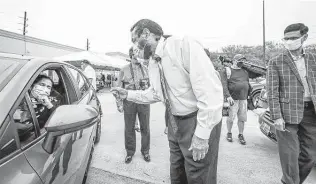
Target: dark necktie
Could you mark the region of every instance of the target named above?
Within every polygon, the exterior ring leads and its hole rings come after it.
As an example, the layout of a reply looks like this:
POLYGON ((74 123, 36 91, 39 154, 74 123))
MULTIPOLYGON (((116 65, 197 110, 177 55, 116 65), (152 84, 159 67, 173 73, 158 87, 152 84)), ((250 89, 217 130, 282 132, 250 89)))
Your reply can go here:
POLYGON ((178 129, 178 127, 175 120, 173 115, 171 111, 171 106, 169 98, 167 91, 166 85, 165 78, 163 71, 161 62, 161 58, 159 57, 154 57, 154 58, 157 62, 159 70, 160 75, 160 79, 162 90, 163 95, 164 99, 164 103, 166 108, 166 114, 168 122, 167 121, 168 127, 170 124, 173 130, 175 134, 176 133, 178 129))

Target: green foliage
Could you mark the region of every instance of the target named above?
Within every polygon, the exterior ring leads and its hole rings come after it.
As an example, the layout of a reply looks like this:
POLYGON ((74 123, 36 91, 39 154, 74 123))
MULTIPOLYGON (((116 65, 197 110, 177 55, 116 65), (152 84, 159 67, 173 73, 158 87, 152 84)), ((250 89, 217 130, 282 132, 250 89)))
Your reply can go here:
MULTIPOLYGON (((247 60, 252 62, 261 66, 265 66, 268 62, 271 59, 280 53, 284 51, 284 46, 280 43, 273 42, 269 41, 270 42, 266 42, 266 48, 265 63, 263 60, 263 46, 256 46, 236 45, 229 45, 225 47, 222 48, 222 53, 217 53, 211 52, 211 59, 214 63, 215 60, 215 66, 218 61, 219 54, 220 55, 225 56, 229 58, 233 58, 235 54, 242 54, 246 56, 247 60)), ((312 44, 305 47, 306 51, 311 52, 316 54, 316 44, 312 44)))

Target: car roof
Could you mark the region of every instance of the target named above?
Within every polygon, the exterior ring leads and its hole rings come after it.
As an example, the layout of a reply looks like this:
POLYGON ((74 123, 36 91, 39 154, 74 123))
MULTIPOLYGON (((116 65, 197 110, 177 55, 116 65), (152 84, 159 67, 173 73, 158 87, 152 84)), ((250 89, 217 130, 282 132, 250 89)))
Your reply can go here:
MULTIPOLYGON (((26 86, 30 79, 39 68, 48 63, 58 63, 68 65, 67 63, 60 61, 48 58, 32 57, 28 58, 24 57, 18 57, 10 57, 8 58, 14 59, 21 59, 26 60, 24 64, 20 69, 11 79, 5 86, 0 93, 0 127, 17 99, 20 95, 24 88, 26 86)), ((9 55, 6 55, 0 54, 0 57, 4 57, 4 55, 7 59, 9 55)))

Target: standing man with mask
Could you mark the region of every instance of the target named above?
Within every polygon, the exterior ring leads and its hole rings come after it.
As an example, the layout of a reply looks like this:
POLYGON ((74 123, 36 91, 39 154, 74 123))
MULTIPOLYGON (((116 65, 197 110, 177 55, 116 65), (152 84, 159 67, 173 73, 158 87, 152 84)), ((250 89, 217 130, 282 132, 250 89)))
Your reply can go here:
POLYGON ((144 51, 144 55, 150 55, 151 59, 149 63, 149 71, 151 86, 148 90, 142 91, 138 90, 134 91, 117 88, 112 91, 119 92, 121 97, 134 102, 147 104, 156 102, 163 101, 166 107, 166 111, 168 118, 168 137, 170 152, 170 176, 172 184, 216 184, 217 170, 218 150, 221 127, 223 100, 223 91, 221 82, 213 66, 200 43, 188 37, 179 38, 172 36, 165 39, 163 36, 163 30, 156 22, 146 19, 142 19, 131 27, 132 42, 144 51))
MULTIPOLYGON (((135 129, 136 115, 138 115, 139 122, 140 126, 141 138, 141 152, 143 156, 145 161, 150 162, 149 148, 150 150, 150 124, 149 126, 150 118, 150 104, 139 104, 129 100, 124 99, 123 104, 125 125, 125 148, 127 152, 127 155, 125 159, 125 163, 130 163, 134 154, 136 150, 136 138, 135 129)), ((131 63, 122 68, 120 72, 119 79, 119 85, 122 89, 131 90, 146 90, 149 86, 149 81, 148 72, 146 68, 137 60, 138 50, 135 46, 135 48, 131 47, 129 53, 131 59, 131 63)))
POLYGON ((271 118, 275 123, 276 132, 277 136, 279 153, 283 176, 281 180, 283 184, 302 184, 309 174, 315 164, 316 140, 316 116, 315 112, 316 96, 316 55, 304 52, 303 43, 307 40, 308 27, 301 23, 293 24, 286 27, 283 40, 286 50, 270 61, 268 66, 267 79, 267 84, 268 102, 270 110, 271 118))
POLYGON ((227 119, 227 127, 228 131, 227 135, 227 139, 229 142, 233 142, 231 129, 232 131, 233 122, 237 115, 238 123, 238 127, 239 133, 238 137, 239 141, 242 145, 246 144, 243 133, 244 131, 244 125, 247 120, 247 99, 251 91, 251 87, 249 81, 249 76, 246 70, 241 68, 242 62, 246 61, 246 57, 240 54, 236 54, 233 59, 233 65, 230 67, 226 67, 227 80, 227 84, 229 93, 227 96, 227 100, 231 106, 229 109, 229 115, 227 119))

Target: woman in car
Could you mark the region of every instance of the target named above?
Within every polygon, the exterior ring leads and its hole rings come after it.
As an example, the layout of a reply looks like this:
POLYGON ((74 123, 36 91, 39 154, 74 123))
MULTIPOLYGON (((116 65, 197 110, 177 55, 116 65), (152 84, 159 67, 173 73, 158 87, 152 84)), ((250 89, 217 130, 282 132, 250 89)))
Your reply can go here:
MULTIPOLYGON (((53 90, 53 82, 51 78, 45 75, 39 75, 35 80, 31 87, 30 92, 29 90, 31 100, 40 128, 43 128, 51 114, 61 103, 61 96, 57 91, 53 90)), ((21 116, 21 122, 26 121, 32 117, 27 109, 23 112, 22 118, 21 116)))

